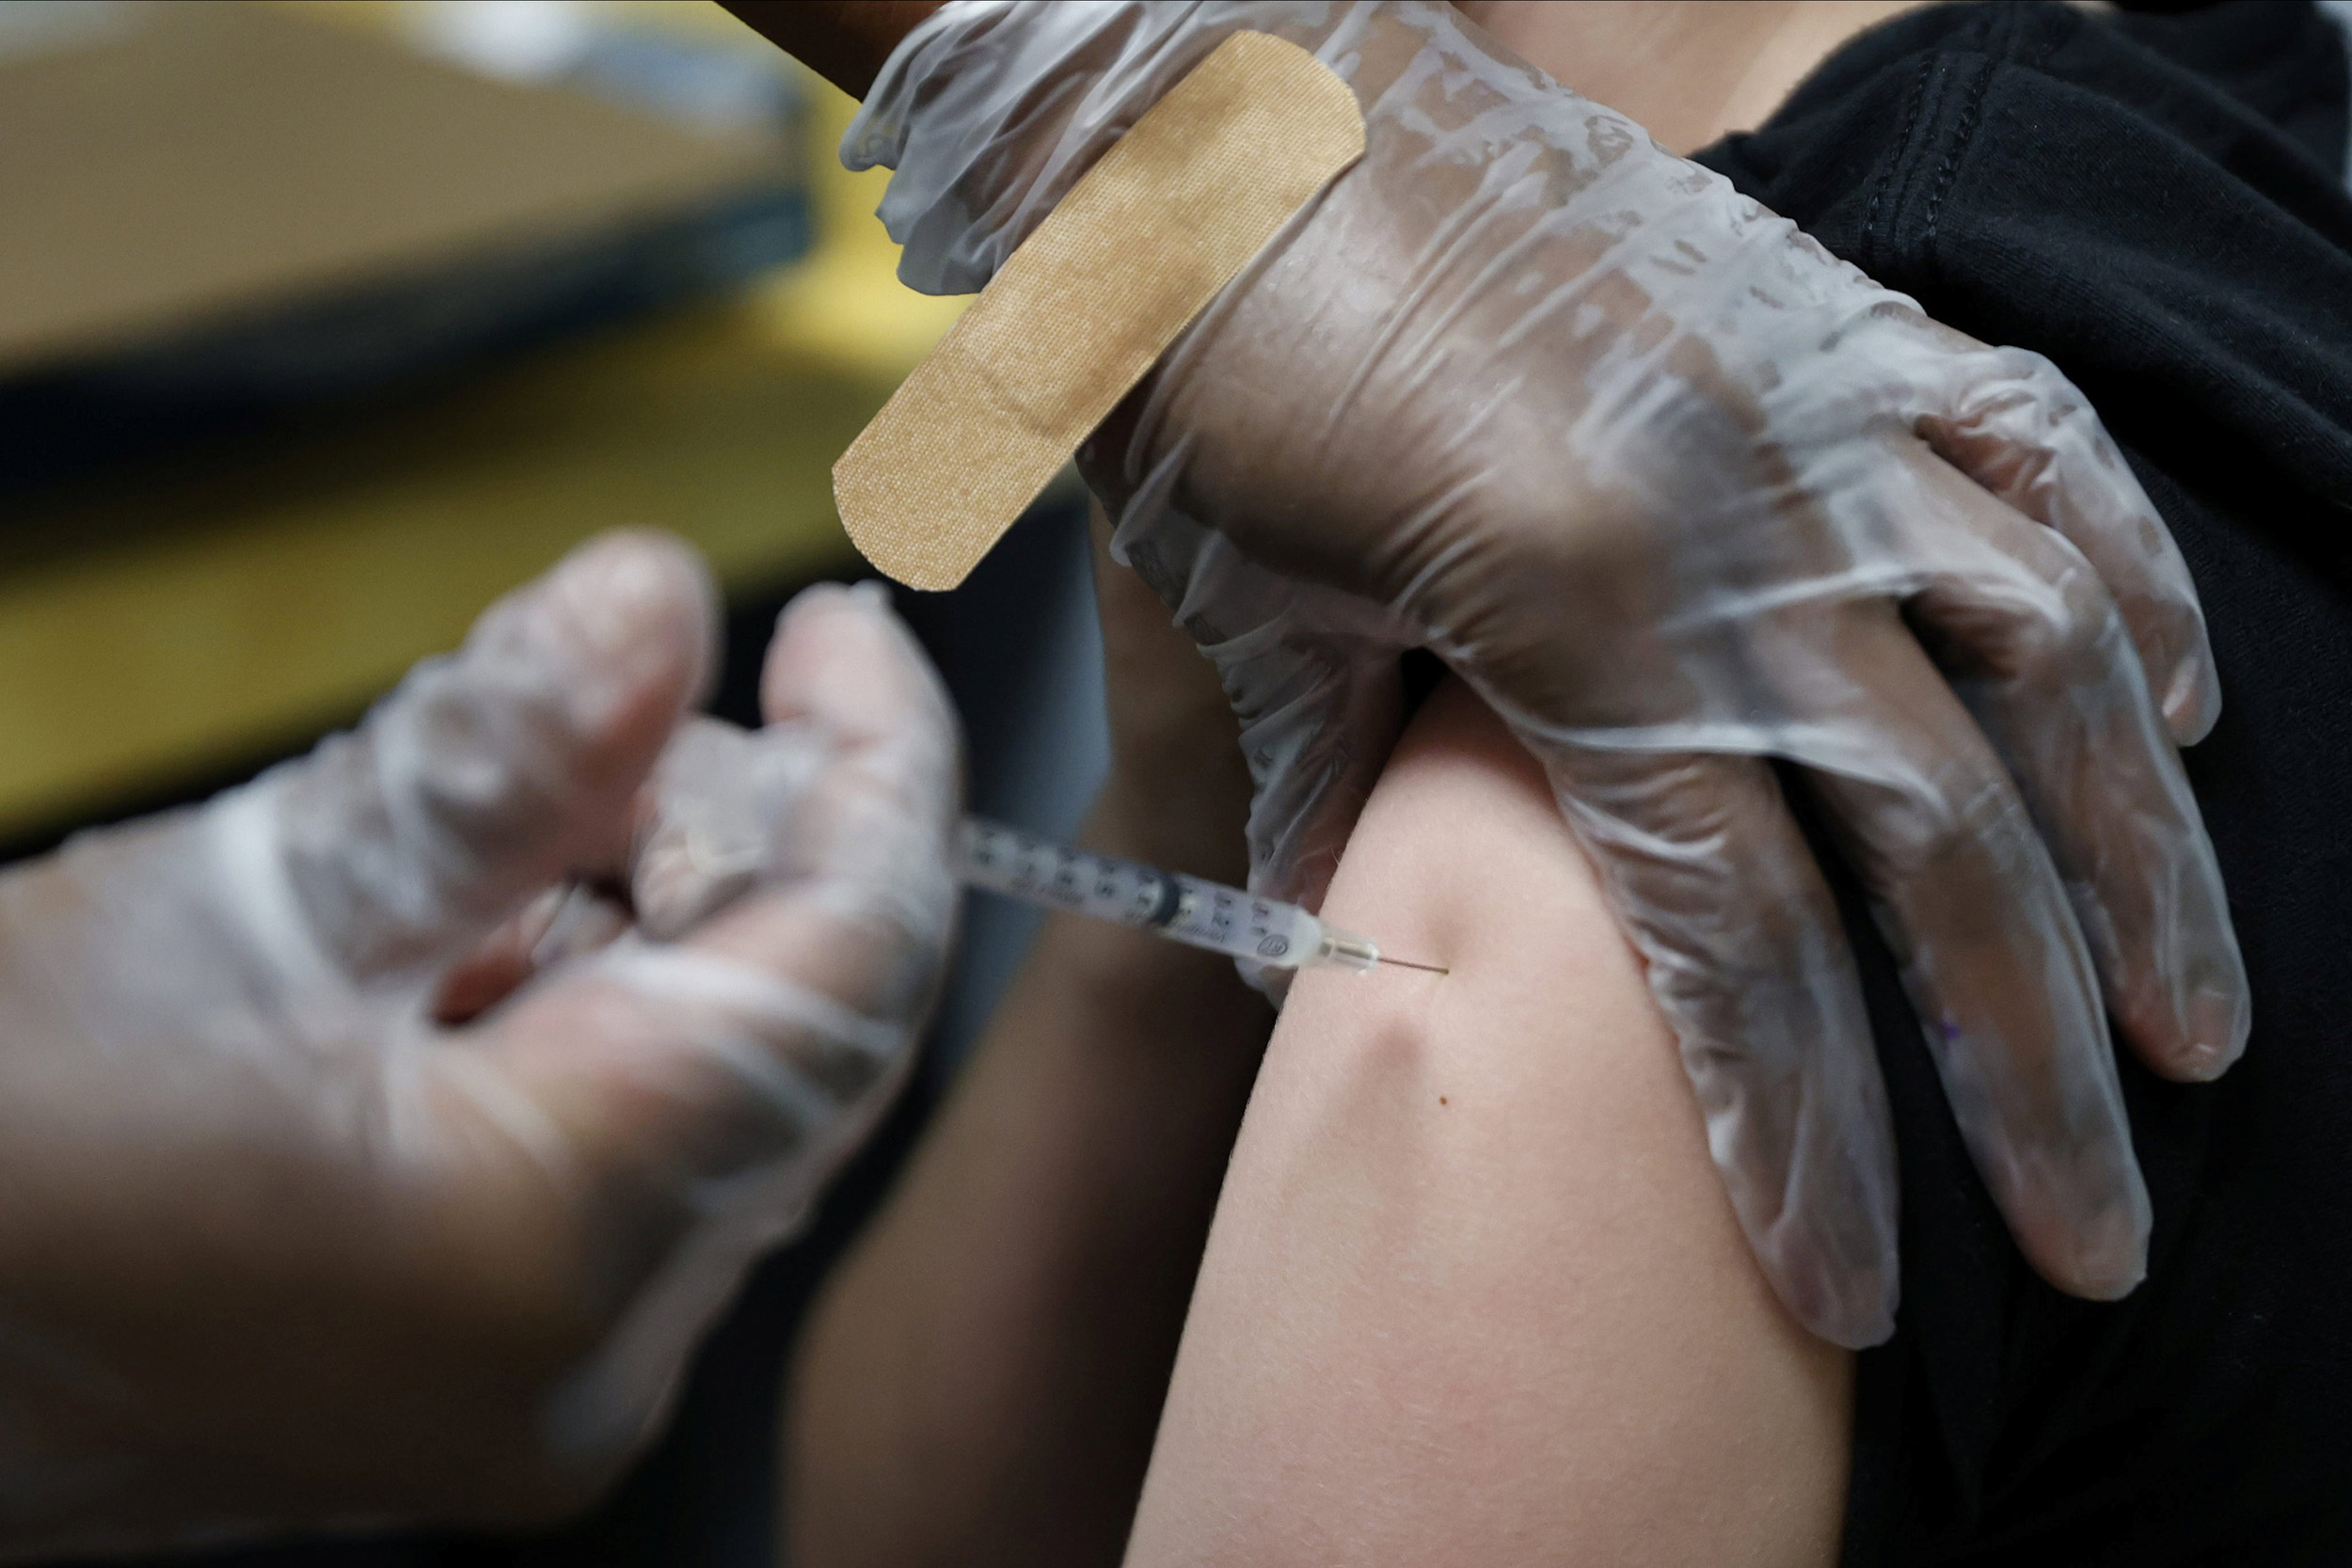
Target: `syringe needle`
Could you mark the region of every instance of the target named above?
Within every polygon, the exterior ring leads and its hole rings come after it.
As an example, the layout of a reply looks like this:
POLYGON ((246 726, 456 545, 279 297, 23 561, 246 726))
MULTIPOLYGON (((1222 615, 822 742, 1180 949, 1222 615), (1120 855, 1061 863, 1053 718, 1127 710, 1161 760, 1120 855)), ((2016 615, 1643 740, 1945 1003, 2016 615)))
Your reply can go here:
POLYGON ((1450 969, 1395 958, 1382 954, 1377 960, 1380 964, 1389 965, 1440 974, 1450 974, 1450 969))

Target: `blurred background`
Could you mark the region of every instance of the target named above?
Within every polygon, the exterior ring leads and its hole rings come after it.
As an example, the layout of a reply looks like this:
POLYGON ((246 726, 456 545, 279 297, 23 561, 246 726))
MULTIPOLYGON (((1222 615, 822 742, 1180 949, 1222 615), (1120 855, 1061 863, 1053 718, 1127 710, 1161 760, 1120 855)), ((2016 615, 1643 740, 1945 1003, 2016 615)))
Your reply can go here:
MULTIPOLYGON (((866 575, 832 510, 829 466, 961 307, 903 289, 874 210, 885 175, 844 173, 834 153, 855 105, 704 0, 0 0, 0 854, 37 854, 75 830, 203 798, 352 722, 419 657, 454 645, 479 610, 600 529, 650 524, 684 535, 710 559, 728 598, 728 652, 713 711, 753 722, 758 661, 777 610, 802 585, 866 575)), ((872 1206, 1034 931, 1031 916, 992 901, 968 906, 961 958, 912 1091, 802 1242, 769 1262, 703 1352, 668 1437, 590 1519, 542 1538, 407 1537, 170 1560, 254 1565, 641 1564, 752 1568, 771 1560, 774 1409, 785 1347, 815 1281, 872 1206)), ((1099 662, 1078 490, 1065 475, 960 591, 898 600, 944 669, 965 721, 973 808, 1059 836, 1073 832, 1104 768, 1099 662)))

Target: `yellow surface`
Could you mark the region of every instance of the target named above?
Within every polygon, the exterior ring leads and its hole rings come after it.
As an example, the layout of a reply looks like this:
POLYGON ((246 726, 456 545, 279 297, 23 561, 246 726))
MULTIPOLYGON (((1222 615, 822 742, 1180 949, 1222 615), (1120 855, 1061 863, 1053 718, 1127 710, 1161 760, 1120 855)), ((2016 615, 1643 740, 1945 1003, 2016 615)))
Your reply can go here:
MULTIPOLYGON (((891 276, 897 254, 870 214, 883 175, 841 172, 832 150, 854 105, 813 78, 812 172, 820 245, 808 261, 736 299, 543 353, 381 418, 183 460, 59 499, 9 520, 14 539, 57 542, 0 574, 0 835, 40 831, 284 745, 347 717, 420 657, 453 645, 479 609, 591 533, 613 526, 671 528, 704 548, 729 588, 741 593, 857 568, 831 502, 828 468, 961 305, 915 296, 891 276)), ((739 26, 712 6, 692 24, 739 26)))

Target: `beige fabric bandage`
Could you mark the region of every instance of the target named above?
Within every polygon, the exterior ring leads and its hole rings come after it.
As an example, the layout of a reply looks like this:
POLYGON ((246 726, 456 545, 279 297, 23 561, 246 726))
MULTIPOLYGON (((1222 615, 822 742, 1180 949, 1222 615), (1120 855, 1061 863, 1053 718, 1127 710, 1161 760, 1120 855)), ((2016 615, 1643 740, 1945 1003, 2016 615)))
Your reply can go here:
POLYGON ((850 538, 877 569, 910 587, 940 591, 957 586, 1173 341, 1302 205, 1364 152, 1362 114, 1348 86, 1306 50, 1265 34, 1240 32, 1226 39, 1114 144, 1025 242, 833 467, 836 504, 850 538))

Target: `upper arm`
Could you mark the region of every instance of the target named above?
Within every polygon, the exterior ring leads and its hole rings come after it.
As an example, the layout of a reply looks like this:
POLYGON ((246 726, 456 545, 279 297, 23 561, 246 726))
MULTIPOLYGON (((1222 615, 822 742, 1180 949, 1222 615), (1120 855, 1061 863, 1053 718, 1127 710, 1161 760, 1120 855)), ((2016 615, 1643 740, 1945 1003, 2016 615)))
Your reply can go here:
POLYGON ((1825 1562, 1835 1558, 1846 1481, 1851 1357, 1797 1328, 1754 1265, 1711 1162, 1672 1039, 1536 768, 1475 698, 1449 683, 1418 718, 1362 816, 1325 907, 1333 925, 1372 933, 1396 956, 1450 966, 1452 974, 1309 972, 1298 978, 1262 1069, 1218 1205, 1129 1552, 1130 1563, 1825 1562))

